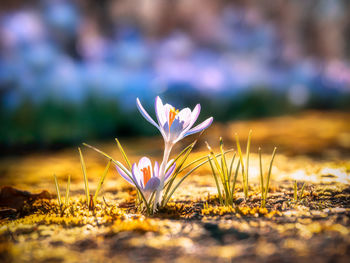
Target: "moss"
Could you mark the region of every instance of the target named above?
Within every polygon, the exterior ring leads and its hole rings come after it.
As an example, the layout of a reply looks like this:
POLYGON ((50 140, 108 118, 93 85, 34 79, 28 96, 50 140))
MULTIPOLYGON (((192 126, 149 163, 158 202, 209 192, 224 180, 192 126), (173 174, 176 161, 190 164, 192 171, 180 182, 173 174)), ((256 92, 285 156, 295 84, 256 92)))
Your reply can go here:
POLYGON ((245 206, 241 207, 221 206, 213 206, 205 205, 203 209, 201 211, 202 215, 208 216, 219 215, 234 214, 239 217, 242 216, 252 216, 257 217, 262 216, 266 217, 281 216, 281 212, 274 210, 270 210, 270 212, 267 208, 255 207, 251 207, 245 206))

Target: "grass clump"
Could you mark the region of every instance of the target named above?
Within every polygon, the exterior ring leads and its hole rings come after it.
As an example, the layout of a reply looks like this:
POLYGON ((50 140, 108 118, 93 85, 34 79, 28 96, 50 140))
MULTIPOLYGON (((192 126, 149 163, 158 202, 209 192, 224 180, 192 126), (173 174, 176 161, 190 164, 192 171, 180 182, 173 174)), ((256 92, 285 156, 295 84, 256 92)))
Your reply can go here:
MULTIPOLYGON (((248 199, 249 181, 249 162, 251 139, 252 131, 250 130, 248 135, 246 152, 245 157, 245 163, 237 134, 235 134, 237 151, 239 159, 233 172, 233 169, 236 153, 234 153, 229 166, 228 165, 224 150, 224 146, 222 138, 220 138, 220 150, 221 158, 219 162, 211 148, 207 142, 207 147, 210 153, 208 159, 217 188, 220 205, 230 206, 234 205, 234 195, 237 178, 240 168, 241 168, 243 187, 243 191, 245 199, 248 199)), ((259 148, 260 178, 261 204, 262 209, 266 206, 266 202, 269 186, 273 163, 277 149, 275 146, 269 166, 269 169, 265 180, 262 165, 261 148, 259 148)))
POLYGON ((243 156, 241 148, 239 141, 239 138, 237 133, 235 133, 235 135, 237 150, 238 152, 241 165, 242 172, 243 186, 243 190, 245 198, 247 199, 248 198, 249 182, 248 184, 249 172, 249 161, 250 147, 252 130, 250 130, 248 135, 246 153, 246 163, 244 166, 243 156))
POLYGON ((206 143, 210 153, 208 156, 208 161, 210 165, 215 182, 217 188, 220 205, 232 206, 233 205, 236 182, 240 163, 238 160, 235 171, 232 177, 234 163, 236 154, 235 152, 232 157, 230 162, 230 166, 228 166, 224 150, 224 146, 222 138, 220 138, 220 152, 221 158, 220 163, 217 157, 208 143, 206 143), (221 188, 223 190, 221 193, 221 188))
POLYGON ((305 182, 303 184, 299 193, 298 195, 298 184, 296 180, 294 181, 293 190, 294 190, 293 197, 293 201, 296 203, 302 199, 304 194, 305 182))
POLYGON ((70 175, 68 176, 67 183, 66 191, 65 204, 62 203, 62 200, 60 192, 59 185, 56 175, 53 175, 54 177, 55 186, 57 195, 57 199, 61 214, 63 214, 65 209, 69 206, 69 201, 70 183, 70 175))

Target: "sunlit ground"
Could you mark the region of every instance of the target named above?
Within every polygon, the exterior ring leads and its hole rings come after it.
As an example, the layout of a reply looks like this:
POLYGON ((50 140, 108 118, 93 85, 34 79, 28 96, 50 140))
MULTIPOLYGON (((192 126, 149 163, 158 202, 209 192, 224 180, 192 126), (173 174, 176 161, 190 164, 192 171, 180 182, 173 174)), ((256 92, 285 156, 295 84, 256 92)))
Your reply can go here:
MULTIPOLYGON (((72 179, 70 197, 72 207, 60 215, 56 199, 38 201, 16 211, 3 208, 0 223, 0 259, 7 261, 55 262, 68 261, 90 262, 127 261, 155 261, 160 260, 204 262, 227 262, 231 259, 247 262, 261 260, 268 262, 295 262, 315 260, 321 262, 347 262, 350 258, 350 121, 350 114, 335 112, 308 112, 298 115, 214 125, 202 135, 191 158, 208 155, 204 142, 208 142, 218 152, 219 136, 223 136, 226 149, 234 147, 234 132, 238 133, 244 148, 249 129, 253 129, 251 163, 249 173, 250 199, 244 202, 241 185, 237 184, 236 209, 217 208, 216 189, 209 165, 204 166, 187 178, 175 194, 168 207, 156 215, 150 218, 137 214, 133 206, 134 190, 116 172, 114 168, 110 169, 98 199, 95 214, 84 208, 84 184, 77 149, 71 148, 49 153, 37 153, 16 157, 5 157, 0 160, 0 185, 7 185, 34 193, 46 190, 55 198, 54 173, 57 177, 64 197, 68 174, 72 179), (279 147, 273 167, 266 212, 255 209, 260 203, 258 157, 256 153, 259 145, 262 149, 264 166, 266 170, 274 146, 279 147), (304 194, 298 203, 293 202, 293 184, 296 179, 300 186, 306 182, 304 194), (203 209, 207 202, 209 208, 203 209)), ((132 162, 145 155, 161 160, 162 148, 162 138, 148 138, 120 139, 132 162)), ((90 189, 93 192, 108 160, 88 148, 81 146, 85 157, 90 189)), ((123 160, 113 140, 109 143, 89 142, 119 160, 123 160)), ((194 137, 177 146, 174 153, 190 143, 194 137)))

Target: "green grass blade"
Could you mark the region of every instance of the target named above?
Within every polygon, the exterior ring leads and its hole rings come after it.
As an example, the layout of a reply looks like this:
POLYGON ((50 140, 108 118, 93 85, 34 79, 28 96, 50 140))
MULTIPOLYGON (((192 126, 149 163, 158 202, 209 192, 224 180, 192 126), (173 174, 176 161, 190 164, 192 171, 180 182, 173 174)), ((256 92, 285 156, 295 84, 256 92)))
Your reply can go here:
POLYGON ((171 161, 173 162, 171 162, 166 170, 166 173, 172 165, 177 162, 177 161, 180 157, 188 152, 189 152, 188 155, 191 152, 195 145, 197 141, 196 139, 194 142, 193 142, 184 149, 176 156, 174 160, 171 161))
MULTIPOLYGON (((189 155, 193 148, 194 147, 189 147, 187 150, 187 151, 179 164, 175 169, 175 170, 173 173, 173 175, 168 181, 165 185, 164 188, 166 188, 165 193, 164 193, 162 201, 161 206, 163 206, 163 201, 166 200, 166 197, 169 192, 172 185, 174 181, 179 173, 180 170, 187 159, 189 155)), ((171 167, 169 164, 169 168, 171 167)), ((171 166, 173 163, 172 161, 172 163, 171 166)))
POLYGON ((222 168, 224 179, 226 191, 227 195, 226 202, 228 202, 228 204, 232 204, 233 201, 231 197, 232 195, 230 191, 230 185, 228 171, 229 173, 227 163, 223 147, 224 147, 223 141, 221 136, 220 138, 220 146, 221 158, 222 168))
MULTIPOLYGON (((225 177, 223 169, 223 167, 221 167, 212 149, 208 143, 206 142, 207 147, 210 153, 210 155, 214 161, 214 163, 218 172, 220 176, 223 187, 225 192, 225 196, 227 197, 229 196, 229 192, 228 191, 225 177)), ((227 198, 225 198, 225 202, 227 202, 227 198)), ((222 159, 222 156, 221 157, 222 159)))
POLYGON ((267 194, 269 189, 269 185, 272 169, 272 167, 275 156, 277 148, 276 146, 273 151, 272 156, 269 167, 267 179, 265 191, 265 197, 264 195, 265 202, 267 198, 267 194))
POLYGON ((52 175, 54 176, 55 185, 57 194, 58 202, 58 203, 61 208, 61 197, 60 193, 59 186, 56 175, 52 175))
MULTIPOLYGON (((165 186, 167 189, 168 190, 167 193, 169 193, 170 189, 169 187, 169 191, 168 188, 171 182, 172 185, 173 183, 173 182, 179 174, 194 164, 204 160, 207 159, 207 156, 203 156, 205 157, 201 157, 193 161, 186 165, 177 172, 176 171, 176 175, 174 171, 174 175, 175 174, 165 185, 165 186)), ((167 196, 163 195, 162 206, 164 206, 167 204, 165 203, 164 203, 167 198, 167 196)), ((225 153, 231 152, 233 151, 232 149, 230 150, 225 151, 225 153)), ((222 154, 217 154, 216 157, 218 157, 222 154)), ((207 160, 206 162, 208 162, 207 160)))
POLYGON ((83 143, 83 145, 91 149, 92 149, 101 154, 107 158, 112 160, 116 165, 118 161, 117 161, 110 156, 104 152, 95 147, 85 143, 83 143))
POLYGON ((103 174, 100 179, 94 195, 93 200, 94 204, 96 204, 97 197, 104 182, 106 176, 110 167, 112 160, 109 160, 108 164, 107 164, 103 173, 103 174))
POLYGON ((187 177, 197 169, 209 161, 207 160, 199 164, 193 168, 182 177, 176 185, 177 186, 174 186, 171 192, 168 196, 164 204, 164 206, 167 204, 171 197, 174 193, 175 191, 187 177))
POLYGON ((224 175, 222 169, 222 168, 219 163, 214 152, 210 146, 207 142, 205 142, 208 149, 210 153, 210 155, 212 159, 214 162, 215 166, 217 170, 220 175, 220 176, 223 186, 225 185, 225 180, 224 175))
POLYGON ((65 202, 66 208, 69 204, 69 200, 70 188, 71 175, 68 175, 67 185, 66 192, 65 202))
POLYGON ((222 164, 222 168, 226 184, 228 184, 228 168, 226 159, 224 151, 224 146, 223 141, 221 136, 220 138, 220 148, 222 164))
POLYGON ((262 163, 261 148, 259 147, 258 151, 259 155, 259 159, 260 171, 260 178, 261 194, 261 200, 263 200, 264 196, 264 179, 263 170, 262 163))
POLYGON ((164 187, 165 188, 177 175, 180 171, 188 157, 192 150, 194 145, 194 143, 185 148, 186 151, 183 150, 168 166, 167 170, 166 168, 166 173, 172 165, 184 154, 185 154, 183 158, 181 160, 176 166, 175 171, 174 169, 173 175, 164 187))
POLYGON ((150 208, 149 204, 143 194, 141 190, 136 182, 133 178, 130 171, 125 168, 121 163, 117 161, 113 161, 112 159, 109 160, 112 160, 120 169, 124 171, 133 183, 137 189, 141 197, 145 204, 147 209, 147 213, 150 214, 150 208))
MULTIPOLYGON (((204 157, 201 157, 191 162, 183 167, 179 172, 180 173, 185 170, 189 167, 196 163, 197 163, 206 159, 207 159, 207 156, 202 156, 204 157)), ((226 154, 230 152, 232 152, 235 150, 231 149, 224 152, 226 154)), ((221 153, 217 154, 214 156, 217 158, 221 156, 221 153)))
POLYGON ((90 197, 89 193, 88 180, 87 175, 86 168, 84 160, 81 149, 80 148, 79 146, 78 148, 80 156, 81 165, 84 178, 84 183, 85 187, 86 199, 88 205, 89 203, 89 195, 90 197))
POLYGON ((229 174, 229 181, 231 181, 232 172, 233 166, 234 161, 235 161, 236 154, 235 152, 232 158, 230 163, 229 174))
POLYGON ((129 170, 131 170, 131 164, 125 152, 118 139, 116 137, 115 140, 117 143, 118 148, 122 155, 124 159, 127 164, 129 170))
POLYGON ((232 194, 232 200, 233 198, 233 197, 235 189, 237 179, 240 166, 240 162, 238 160, 237 165, 237 167, 236 168, 234 177, 232 185, 231 196, 232 194))
POLYGON ((239 141, 238 135, 239 134, 235 133, 235 137, 236 141, 237 149, 239 156, 241 164, 242 173, 243 185, 243 189, 245 197, 246 199, 248 196, 248 190, 246 188, 246 179, 244 165, 242 152, 239 141))
POLYGON ((245 174, 246 178, 246 187, 248 191, 249 185, 249 160, 250 150, 251 140, 252 130, 250 130, 248 136, 246 152, 246 170, 245 174))
POLYGON ((139 188, 134 180, 131 175, 129 170, 128 170, 118 161, 117 161, 110 156, 104 152, 100 150, 95 147, 85 143, 83 143, 83 145, 91 149, 92 149, 101 154, 112 161, 112 162, 125 172, 132 181, 140 194, 142 198, 142 199, 145 203, 147 209, 147 213, 150 214, 150 209, 149 205, 142 192, 140 188, 139 188))
POLYGON ((210 161, 210 156, 208 156, 208 160, 212 170, 212 173, 214 177, 215 182, 217 189, 220 202, 220 205, 224 204, 223 203, 222 194, 221 196, 221 191, 217 177, 216 173, 211 160, 210 161))
MULTIPOLYGON (((177 172, 176 171, 176 176, 194 164, 204 160, 207 159, 207 156, 203 156, 205 157, 201 157, 189 163, 182 168, 177 172)), ((233 149, 225 151, 225 154, 233 151, 233 149)), ((170 179, 165 185, 166 188, 170 182, 170 179)), ((221 154, 216 154, 215 156, 218 158, 221 154)), ((174 173, 175 175, 175 170, 174 173)))

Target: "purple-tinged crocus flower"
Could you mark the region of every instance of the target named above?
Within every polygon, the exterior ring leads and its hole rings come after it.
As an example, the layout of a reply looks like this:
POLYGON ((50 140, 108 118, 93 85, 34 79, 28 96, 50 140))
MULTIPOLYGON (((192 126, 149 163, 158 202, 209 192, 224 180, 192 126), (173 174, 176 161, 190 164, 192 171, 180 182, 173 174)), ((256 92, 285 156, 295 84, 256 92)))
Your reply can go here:
MULTIPOLYGON (((146 157, 142 157, 137 164, 135 162, 132 166, 131 174, 124 166, 122 170, 120 167, 116 166, 118 173, 129 183, 134 186, 137 186, 142 192, 147 199, 151 193, 157 189, 160 183, 159 168, 160 168, 158 162, 156 161, 153 168, 150 159, 146 157), (132 181, 130 177, 132 177, 132 181)), ((176 165, 177 164, 173 163, 165 175, 165 181, 171 176, 174 171, 176 165)), ((171 164, 170 162, 167 167, 171 164)))
POLYGON ((163 105, 162 101, 158 96, 155 101, 155 108, 158 124, 154 121, 146 111, 141 104, 139 99, 137 97, 137 106, 139 110, 146 120, 159 129, 167 145, 168 144, 174 144, 189 135, 197 133, 207 128, 212 124, 213 118, 211 117, 206 120, 200 124, 192 128, 198 117, 201 109, 200 104, 197 104, 192 112, 190 108, 185 108, 180 111, 175 109, 172 105, 168 104, 163 105))
POLYGON ((159 129, 165 141, 165 146, 163 160, 159 170, 159 176, 160 182, 155 197, 153 209, 155 210, 160 201, 166 178, 166 165, 168 162, 171 150, 175 143, 187 136, 193 134, 200 132, 210 126, 213 120, 212 116, 200 124, 194 127, 193 126, 199 116, 200 110, 200 104, 197 104, 193 110, 186 108, 179 111, 175 109, 172 105, 168 104, 163 105, 162 100, 157 96, 155 103, 155 110, 158 123, 155 122, 146 111, 141 104, 139 99, 137 97, 137 106, 140 112, 146 120, 159 129))

